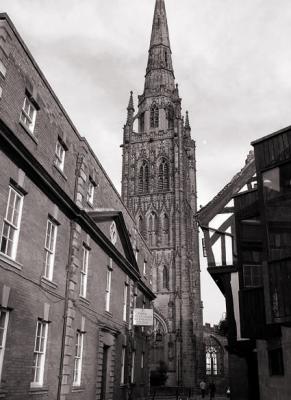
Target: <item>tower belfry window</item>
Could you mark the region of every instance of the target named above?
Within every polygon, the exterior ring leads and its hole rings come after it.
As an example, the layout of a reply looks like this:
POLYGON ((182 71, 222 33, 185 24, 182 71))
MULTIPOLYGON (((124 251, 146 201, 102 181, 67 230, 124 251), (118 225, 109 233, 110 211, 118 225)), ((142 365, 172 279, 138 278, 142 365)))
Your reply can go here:
POLYGON ((169 190, 169 169, 168 162, 164 159, 163 158, 159 166, 158 175, 158 190, 160 191, 169 190))
POLYGON ((159 126, 159 109, 156 104, 154 104, 151 109, 150 114, 150 127, 153 128, 158 128, 159 126))
POLYGON ((149 170, 148 163, 145 161, 144 160, 139 170, 138 183, 138 189, 139 193, 147 193, 149 190, 149 170))

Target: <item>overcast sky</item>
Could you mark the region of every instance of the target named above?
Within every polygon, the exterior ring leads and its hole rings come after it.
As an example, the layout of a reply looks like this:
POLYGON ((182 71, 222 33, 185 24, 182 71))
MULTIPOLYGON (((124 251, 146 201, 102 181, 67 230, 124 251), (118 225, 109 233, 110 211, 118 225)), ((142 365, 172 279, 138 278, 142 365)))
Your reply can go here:
MULTIPOLYGON (((251 141, 289 125, 291 120, 291 0, 166 0, 166 4, 176 80, 179 85, 183 111, 189 110, 192 135, 197 144, 198 205, 205 205, 232 177, 243 165, 250 148, 251 141)), ((0 0, 1 12, 7 12, 80 133, 86 137, 118 190, 120 190, 122 129, 126 119, 126 111, 130 89, 134 92, 135 98, 142 93, 155 0, 0 0)), ((218 322, 224 309, 224 300, 206 272, 205 258, 202 262, 202 295, 205 307, 205 321, 218 322)))

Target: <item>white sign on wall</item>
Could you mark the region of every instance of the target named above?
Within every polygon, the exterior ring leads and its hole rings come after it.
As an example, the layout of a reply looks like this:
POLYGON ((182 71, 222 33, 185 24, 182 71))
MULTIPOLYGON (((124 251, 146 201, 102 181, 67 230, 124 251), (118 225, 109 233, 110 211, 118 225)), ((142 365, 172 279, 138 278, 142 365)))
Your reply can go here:
POLYGON ((138 326, 153 326, 153 309, 145 309, 135 308, 133 311, 133 325, 138 326))

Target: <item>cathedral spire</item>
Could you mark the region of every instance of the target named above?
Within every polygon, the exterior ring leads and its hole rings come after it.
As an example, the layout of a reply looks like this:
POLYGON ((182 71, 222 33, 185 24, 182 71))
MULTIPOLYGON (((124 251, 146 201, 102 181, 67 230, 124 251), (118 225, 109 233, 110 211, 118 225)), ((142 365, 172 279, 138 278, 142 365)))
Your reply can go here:
POLYGON ((169 31, 168 30, 167 18, 164 0, 156 0, 153 22, 151 39, 150 46, 151 49, 154 46, 160 45, 164 45, 170 49, 169 31))
POLYGON ((132 91, 130 92, 130 96, 129 103, 127 109, 127 124, 130 124, 132 122, 135 109, 134 108, 133 97, 133 93, 132 91))
POLYGON ((172 63, 172 59, 167 18, 164 0, 156 0, 152 29, 148 61, 146 73, 145 87, 145 91, 150 90, 149 96, 160 90, 173 92, 175 88, 175 78, 172 63))

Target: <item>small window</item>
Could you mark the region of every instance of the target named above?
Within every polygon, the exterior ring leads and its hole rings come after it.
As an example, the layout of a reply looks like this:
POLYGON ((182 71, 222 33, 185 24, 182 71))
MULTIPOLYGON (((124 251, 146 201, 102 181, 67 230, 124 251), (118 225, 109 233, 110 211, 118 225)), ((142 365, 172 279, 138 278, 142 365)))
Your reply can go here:
POLYGON ((143 351, 141 354, 141 369, 144 369, 144 357, 145 353, 143 351))
POLYGON ((33 379, 30 386, 43 386, 44 371, 46 354, 47 339, 48 331, 48 323, 43 321, 38 321, 37 323, 35 340, 34 351, 33 374, 33 379))
POLYGON ((55 164, 62 172, 64 169, 66 148, 64 144, 59 137, 58 140, 56 144, 55 157, 55 164))
POLYGON ((0 248, 1 252, 14 259, 16 258, 16 254, 17 250, 21 219, 22 211, 23 199, 23 195, 20 195, 15 189, 10 186, 9 191, 7 206, 3 226, 1 240, 1 244, 0 248))
POLYGON ((80 296, 84 298, 86 298, 87 294, 87 288, 88 274, 89 254, 89 249, 88 249, 84 246, 83 245, 82 252, 82 264, 80 272, 80 296))
POLYGON ((7 310, 0 308, 0 382, 1 384, 1 380, 3 365, 4 357, 6 341, 8 325, 9 313, 7 310))
POLYGON ((21 113, 20 118, 21 123, 31 132, 29 133, 33 133, 35 125, 37 111, 35 106, 30 99, 26 96, 24 100, 24 101, 21 113))
POLYGON ((53 277, 54 262, 55 256, 56 239, 57 235, 57 224, 54 222, 49 218, 47 221, 47 225, 45 241, 44 254, 44 277, 52 281, 53 277))
POLYGON ((80 386, 81 384, 82 367, 83 351, 84 333, 78 331, 76 335, 75 353, 74 360, 74 365, 73 382, 73 386, 80 386))
POLYGON ((284 374, 284 370, 283 355, 282 348, 277 348, 268 351, 269 363, 269 367, 270 375, 273 376, 283 376, 284 374))
POLYGON ((92 179, 93 178, 89 177, 89 181, 87 193, 87 202, 91 205, 93 205, 94 201, 94 194, 96 185, 92 179))

